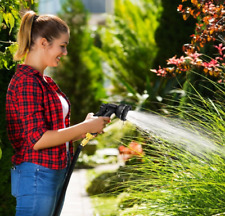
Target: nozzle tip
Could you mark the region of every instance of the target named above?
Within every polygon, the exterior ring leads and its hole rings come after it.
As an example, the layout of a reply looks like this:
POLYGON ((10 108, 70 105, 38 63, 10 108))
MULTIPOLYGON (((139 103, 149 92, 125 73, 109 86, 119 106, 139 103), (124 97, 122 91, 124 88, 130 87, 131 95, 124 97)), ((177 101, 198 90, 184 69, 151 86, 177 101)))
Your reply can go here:
POLYGON ((119 106, 118 104, 118 106, 115 113, 117 117, 121 119, 122 121, 126 121, 126 118, 128 111, 132 109, 133 108, 129 105, 120 104, 119 106))

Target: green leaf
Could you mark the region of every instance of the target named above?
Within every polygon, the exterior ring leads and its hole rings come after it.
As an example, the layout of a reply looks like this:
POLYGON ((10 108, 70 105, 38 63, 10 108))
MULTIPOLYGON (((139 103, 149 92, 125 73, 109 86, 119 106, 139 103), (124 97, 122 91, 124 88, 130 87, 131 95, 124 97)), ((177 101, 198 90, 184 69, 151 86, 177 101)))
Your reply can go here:
POLYGON ((16 20, 20 19, 19 16, 19 11, 13 8, 11 8, 11 12, 15 19, 18 19, 16 20))
POLYGON ((2 151, 0 147, 0 160, 2 156, 2 151))
POLYGON ((0 13, 0 28, 3 20, 3 15, 4 14, 0 13))
POLYGON ((7 14, 9 13, 3 13, 3 18, 7 26, 8 26, 8 15, 7 14))
POLYGON ((12 14, 13 13, 8 13, 8 17, 10 29, 10 33, 9 31, 10 34, 15 24, 15 20, 12 14))
POLYGON ((5 68, 8 69, 8 62, 7 61, 3 59, 3 63, 5 68))
POLYGON ((3 19, 4 19, 7 26, 8 27, 10 27, 10 33, 13 27, 14 27, 15 21, 14 17, 13 17, 12 13, 3 13, 3 19))
POLYGON ((18 47, 18 45, 15 41, 15 43, 12 43, 8 48, 9 52, 10 50, 11 55, 14 55, 18 47))

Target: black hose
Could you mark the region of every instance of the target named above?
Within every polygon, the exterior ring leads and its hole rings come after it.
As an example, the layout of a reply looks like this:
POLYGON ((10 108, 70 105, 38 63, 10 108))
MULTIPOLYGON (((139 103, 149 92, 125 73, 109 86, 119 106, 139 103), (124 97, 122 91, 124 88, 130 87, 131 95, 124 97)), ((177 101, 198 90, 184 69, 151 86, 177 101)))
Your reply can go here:
POLYGON ((65 179, 61 193, 56 205, 56 207, 54 211, 53 216, 59 216, 61 211, 62 204, 64 200, 67 188, 72 174, 76 163, 80 153, 83 147, 82 145, 79 145, 76 150, 75 152, 70 166, 65 179))

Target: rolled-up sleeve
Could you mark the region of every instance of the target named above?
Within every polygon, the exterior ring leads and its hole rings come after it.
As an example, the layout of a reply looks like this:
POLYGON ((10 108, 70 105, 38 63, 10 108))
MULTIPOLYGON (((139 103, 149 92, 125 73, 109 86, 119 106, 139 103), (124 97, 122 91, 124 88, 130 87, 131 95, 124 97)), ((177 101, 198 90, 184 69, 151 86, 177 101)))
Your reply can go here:
POLYGON ((18 111, 19 117, 22 123, 23 133, 23 138, 25 139, 26 143, 28 146, 33 148, 34 144, 38 141, 47 130, 44 114, 43 97, 43 91, 37 79, 33 76, 34 77, 28 76, 27 76, 22 77, 22 78, 17 86, 17 99, 18 111))

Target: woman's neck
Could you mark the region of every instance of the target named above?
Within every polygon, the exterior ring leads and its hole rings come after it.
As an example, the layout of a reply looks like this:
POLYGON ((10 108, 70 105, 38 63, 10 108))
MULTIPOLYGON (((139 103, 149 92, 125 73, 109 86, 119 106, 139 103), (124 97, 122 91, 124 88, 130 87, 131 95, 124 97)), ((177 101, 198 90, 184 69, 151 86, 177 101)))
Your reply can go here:
POLYGON ((46 66, 43 65, 43 63, 41 63, 41 59, 38 55, 37 53, 29 52, 28 53, 26 57, 24 62, 25 64, 30 66, 39 71, 43 76, 44 73, 44 69, 45 71, 46 66))

